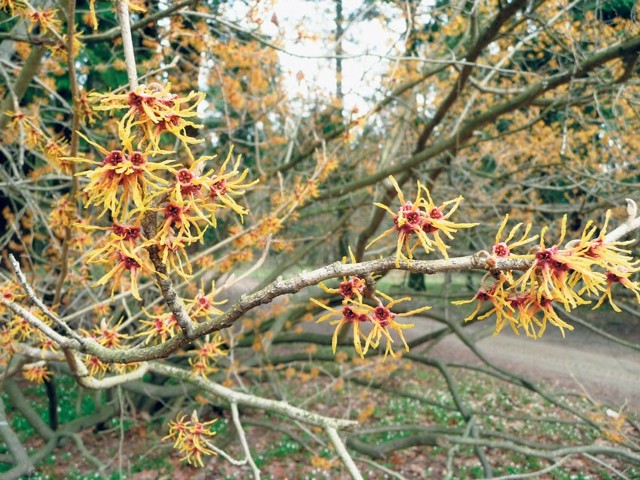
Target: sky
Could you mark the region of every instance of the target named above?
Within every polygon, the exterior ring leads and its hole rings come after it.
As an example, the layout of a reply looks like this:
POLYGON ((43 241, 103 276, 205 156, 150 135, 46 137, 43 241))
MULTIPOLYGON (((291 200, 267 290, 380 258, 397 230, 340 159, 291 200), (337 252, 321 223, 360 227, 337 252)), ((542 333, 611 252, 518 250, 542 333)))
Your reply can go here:
MULTIPOLYGON (((281 42, 285 52, 278 53, 284 73, 285 88, 293 97, 308 98, 317 90, 331 95, 335 95, 335 60, 318 57, 334 55, 335 43, 325 41, 335 32, 335 0, 306 1, 302 0, 274 0, 254 3, 257 7, 249 11, 236 7, 225 12, 242 26, 253 29, 259 24, 259 32, 281 42)), ((358 20, 349 24, 345 21, 346 30, 343 39, 344 55, 353 58, 343 59, 343 86, 345 110, 349 111, 355 107, 362 112, 371 105, 371 97, 376 93, 373 86, 380 85, 380 75, 387 74, 393 66, 389 60, 381 59, 376 55, 393 55, 402 51, 405 22, 397 8, 382 2, 375 2, 377 8, 382 9, 386 18, 384 27, 380 18, 362 20, 362 11, 366 10, 368 2, 352 0, 343 0, 343 15, 346 20, 359 11, 361 15, 358 20)))

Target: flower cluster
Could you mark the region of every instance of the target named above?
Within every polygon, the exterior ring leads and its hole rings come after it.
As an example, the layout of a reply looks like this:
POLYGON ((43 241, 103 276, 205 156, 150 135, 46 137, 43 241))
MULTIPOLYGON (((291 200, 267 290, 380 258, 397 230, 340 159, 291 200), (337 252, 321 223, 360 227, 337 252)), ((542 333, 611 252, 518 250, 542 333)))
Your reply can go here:
MULTIPOLYGON (((111 322, 103 318, 98 325, 89 331, 81 329, 81 332, 86 336, 95 340, 98 344, 111 349, 121 349, 125 347, 125 343, 130 339, 130 335, 123 333, 124 328, 123 319, 112 325, 111 322)), ((101 379, 108 371, 114 371, 118 373, 124 373, 138 367, 134 364, 117 364, 111 365, 92 355, 85 355, 84 362, 91 376, 95 376, 101 379)))
POLYGON ((174 448, 178 449, 183 455, 182 460, 186 460, 190 464, 204 466, 202 459, 202 455, 211 455, 215 453, 208 445, 208 441, 215 436, 215 432, 211 431, 210 427, 216 420, 205 422, 201 422, 198 418, 197 412, 195 410, 189 419, 185 414, 168 423, 169 431, 168 435, 163 439, 172 439, 174 442, 174 448))
POLYGON ((443 236, 450 240, 454 239, 453 234, 462 228, 469 228, 479 225, 475 223, 456 223, 448 219, 458 208, 463 199, 461 196, 438 205, 434 203, 427 188, 419 181, 417 182, 418 190, 415 202, 406 201, 394 177, 390 176, 390 180, 397 192, 401 205, 397 213, 385 205, 376 202, 375 205, 386 210, 393 217, 394 225, 369 243, 367 248, 382 238, 395 233, 397 234, 396 248, 396 266, 400 266, 400 261, 412 259, 414 250, 420 245, 428 253, 438 250, 444 257, 448 258, 447 251, 450 247, 446 244, 443 236))
POLYGON ((212 338, 205 341, 193 352, 195 356, 189 359, 189 363, 192 369, 192 376, 201 376, 205 378, 211 373, 215 371, 215 367, 213 364, 217 357, 226 355, 228 351, 223 348, 225 342, 221 335, 218 331, 212 338))
MULTIPOLYGON (((22 301, 25 297, 17 281, 6 281, 0 284, 0 368, 6 368, 9 363, 16 353, 20 353, 25 343, 38 349, 42 354, 42 359, 47 352, 58 353, 57 345, 39 329, 34 326, 21 316, 13 314, 5 303, 17 303, 22 301)), ((39 361, 34 363, 23 365, 21 371, 26 380, 36 383, 41 383, 50 379, 51 373, 48 369, 45 361, 39 361)), ((29 314, 48 327, 52 327, 52 322, 50 318, 34 307, 28 308, 29 314)))
MULTIPOLYGON (((344 277, 342 282, 335 288, 329 288, 324 283, 320 283, 320 287, 328 294, 337 294, 342 297, 341 308, 334 308, 312 297, 311 302, 330 312, 318 318, 317 323, 331 319, 330 324, 336 326, 332 339, 332 350, 336 353, 338 338, 340 332, 345 325, 351 325, 353 330, 353 342, 356 353, 363 359, 370 348, 375 349, 380 345, 381 340, 385 340, 385 358, 389 355, 396 357, 392 347, 394 340, 390 331, 395 331, 400 338, 406 351, 410 351, 402 330, 413 328, 414 324, 404 324, 396 322, 396 318, 414 315, 432 308, 428 306, 402 313, 396 313, 391 310, 397 304, 411 299, 407 297, 396 300, 368 285, 366 279, 354 275, 349 278, 344 277), (363 333, 363 325, 367 325, 368 333, 363 333), (365 303, 365 299, 374 304, 365 303)), ((355 264, 355 259, 350 250, 351 261, 355 264)), ((347 262, 345 257, 342 262, 347 262)))
POLYGON ((518 240, 514 240, 522 224, 514 226, 505 240, 500 240, 508 220, 508 216, 503 220, 491 251, 492 258, 488 264, 495 265, 498 259, 525 259, 531 265, 516 278, 513 272, 501 272, 486 276, 480 289, 472 299, 452 302, 457 305, 477 302, 475 310, 464 320, 482 320, 495 314, 496 320, 495 335, 508 323, 516 334, 523 330, 530 338, 540 338, 544 333, 548 324, 555 326, 564 334, 564 329, 573 330, 572 326, 563 321, 555 310, 559 304, 568 312, 579 306, 591 303, 590 297, 597 296, 599 300, 593 308, 599 308, 607 299, 614 310, 619 311, 612 297, 612 285, 619 283, 631 291, 640 302, 640 284, 631 280, 631 274, 640 271, 640 261, 634 260, 629 251, 621 248, 629 242, 607 241, 606 232, 611 212, 607 212, 603 227, 599 230, 591 220, 587 223, 580 238, 561 246, 566 234, 566 215, 562 220, 560 238, 549 247, 544 238, 549 227, 542 228, 539 243, 525 254, 513 254, 511 250, 535 242, 537 236, 529 237, 531 226, 527 226, 518 240), (479 315, 484 303, 490 304, 489 310, 479 315))
POLYGON ((97 219, 109 214, 112 222, 107 226, 93 226, 78 222, 80 228, 106 231, 106 236, 87 253, 87 263, 105 264, 106 273, 94 286, 111 284, 113 294, 126 277, 134 298, 141 300, 138 284, 140 274, 161 276, 174 273, 187 280, 192 272, 187 252, 190 245, 203 241, 206 230, 217 225, 217 218, 221 210, 228 210, 242 217, 249 211, 236 200, 258 181, 247 181, 248 169, 240 170, 241 157, 234 158, 232 150, 217 167, 205 168, 215 160, 215 156, 202 156, 196 159, 189 147, 202 141, 189 136, 187 130, 201 127, 190 120, 197 115, 197 107, 203 98, 202 94, 193 92, 184 97, 170 92, 170 85, 149 84, 140 86, 133 91, 121 94, 93 95, 97 103, 96 110, 112 112, 127 109, 118 123, 119 144, 114 148, 107 148, 81 135, 101 155, 97 160, 86 156, 67 157, 62 160, 91 166, 76 175, 87 178, 83 191, 86 195, 85 207, 96 206, 99 210, 97 219), (178 161, 176 152, 162 149, 163 139, 166 135, 181 142, 187 157, 185 164, 178 161))
POLYGON ((156 150, 160 150, 159 145, 162 133, 171 133, 187 147, 192 144, 201 143, 203 139, 195 139, 186 133, 187 128, 201 128, 202 126, 189 120, 197 115, 197 108, 204 98, 204 94, 199 92, 192 92, 185 97, 171 93, 171 83, 164 86, 157 83, 139 85, 135 90, 121 94, 98 94, 92 95, 99 101, 94 110, 110 111, 128 109, 120 121, 121 136, 129 136, 134 129, 139 129, 142 133, 139 139, 139 144, 151 145, 156 150))
POLYGON ((178 323, 173 313, 169 312, 152 313, 148 312, 143 308, 149 320, 141 320, 139 331, 136 336, 145 338, 145 343, 156 342, 163 342, 175 335, 179 327, 178 323))
POLYGON ((49 381, 51 377, 51 373, 48 369, 44 362, 38 362, 34 364, 26 365, 22 368, 22 374, 26 380, 31 381, 29 382, 40 384, 46 381, 49 381))

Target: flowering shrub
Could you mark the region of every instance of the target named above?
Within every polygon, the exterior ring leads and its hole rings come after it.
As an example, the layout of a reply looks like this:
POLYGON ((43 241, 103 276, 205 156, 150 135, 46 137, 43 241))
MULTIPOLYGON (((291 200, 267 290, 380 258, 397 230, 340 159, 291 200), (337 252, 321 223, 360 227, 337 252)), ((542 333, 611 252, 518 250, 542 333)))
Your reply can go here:
MULTIPOLYGON (((510 192, 484 200, 502 219, 496 231, 483 206, 473 206, 435 181, 444 168, 417 169, 431 135, 436 131, 445 138, 431 150, 433 157, 467 147, 485 161, 484 138, 498 138, 490 113, 522 115, 509 103, 464 117, 476 98, 468 97, 451 134, 437 125, 446 114, 437 110, 417 139, 418 150, 404 163, 403 157, 347 163, 351 147, 362 141, 371 114, 345 119, 343 104, 328 111, 322 130, 297 126, 286 137, 273 132, 290 130, 279 83, 273 80, 280 67, 273 51, 254 50, 248 41, 232 40, 226 45, 195 29, 209 29, 216 18, 188 2, 156 6, 169 9, 167 37, 152 45, 159 53, 178 43, 195 70, 145 58, 146 84, 139 81, 128 10, 144 13, 143 1, 114 1, 120 36, 114 47, 125 59, 115 58, 112 73, 126 71, 130 85, 111 91, 89 92, 84 43, 100 41, 100 33, 77 32, 75 2, 68 2, 68 11, 37 7, 30 2, 4 0, 0 6, 28 35, 1 32, 18 43, 33 41, 30 52, 16 47, 15 56, 27 65, 38 52, 55 78, 66 61, 69 97, 60 102, 69 118, 44 118, 36 101, 23 107, 16 88, 2 89, 13 106, 0 113, 11 138, 16 138, 15 180, 21 180, 25 153, 39 161, 24 184, 34 191, 47 191, 46 202, 26 201, 20 213, 10 206, 1 211, 12 239, 7 245, 23 262, 8 253, 2 257, 11 272, 0 284, 0 366, 3 379, 17 377, 51 389, 57 375, 69 372, 83 388, 107 389, 150 378, 194 386, 196 402, 228 410, 245 458, 238 462, 214 446, 216 420, 200 421, 210 413, 204 408, 187 416, 171 405, 167 436, 184 462, 203 468, 205 456, 218 455, 234 465, 248 465, 256 479, 260 476, 240 420, 238 404, 303 424, 314 441, 324 432, 337 456, 354 478, 362 478, 340 435, 356 426, 356 420, 321 415, 287 403, 250 394, 248 384, 262 375, 296 376, 296 368, 271 364, 277 341, 308 340, 305 319, 334 327, 323 339, 329 361, 335 356, 341 374, 330 389, 341 391, 347 352, 354 350, 356 370, 378 353, 382 362, 369 370, 372 378, 400 367, 398 362, 417 343, 407 334, 431 308, 404 294, 388 295, 379 286, 380 277, 393 270, 425 274, 478 270, 484 274, 472 298, 454 301, 454 305, 472 304, 465 322, 495 318, 495 335, 508 325, 515 334, 538 339, 552 326, 564 335, 576 328, 562 315, 583 306, 621 310, 615 300, 623 287, 630 298, 640 302, 639 262, 625 236, 640 226, 634 201, 629 201, 626 221, 606 210, 602 225, 590 220, 570 233, 566 214, 557 230, 545 225, 535 234, 532 220, 511 225, 507 207, 510 192), (284 277, 256 272, 275 253, 283 272, 298 263, 323 263, 320 268, 284 277), (225 128, 214 133, 204 125, 221 119, 201 115, 208 107, 206 95, 224 97, 225 128), (319 245, 338 235, 343 262, 325 265, 319 245), (324 295, 290 306, 288 296, 317 285, 324 295), (350 210, 365 203, 378 207, 368 224, 350 210), (495 241, 471 256, 458 253, 475 247, 487 229, 495 241), (260 154, 265 145, 283 148, 269 162, 260 154), (200 73, 223 63, 227 71, 200 80, 200 73), (393 189, 373 189, 380 178, 388 178, 393 189), (326 148, 328 140, 342 139, 344 150, 326 148), (211 153, 224 135, 226 144, 218 156, 211 153), (204 19, 188 32, 185 19, 204 19), (263 284, 254 290, 241 284, 249 279, 263 284), (245 290, 237 300, 230 289, 239 284, 245 290), (335 196, 336 201, 324 210, 318 205, 335 196), (339 348, 344 335, 349 333, 348 349, 339 348), (203 86, 215 76, 219 84, 203 86), (252 153, 247 161, 237 151, 252 153), (324 220, 336 215, 333 227, 324 220), (349 234, 358 232, 357 246, 349 234)), ((620 59, 604 76, 616 85, 633 73, 637 36, 623 42, 617 36, 635 25, 621 21, 622 30, 613 32, 614 46, 567 70, 567 79, 620 59)), ((474 415, 461 401, 443 362, 432 362, 444 375, 465 425, 455 438, 479 441, 474 415)), ((542 95, 553 82, 536 83, 533 94, 526 83, 514 87, 526 101, 521 108, 552 102, 542 95)), ((501 7, 488 33, 513 16, 516 35, 525 36, 516 0, 501 7)), ((624 416, 607 426, 604 416, 581 416, 582 421, 601 424, 609 437, 621 442, 624 416)), ((463 91, 474 61, 469 54, 459 66, 461 79, 443 105, 463 91)), ((103 22, 100 6, 89 0, 84 22, 93 31, 103 22)), ((485 88, 493 73, 475 84, 481 92, 504 96, 504 84, 485 88)), ((307 366, 301 383, 334 373, 307 366)), ((362 423, 375 415, 373 402, 352 416, 362 423)), ((462 33, 457 19, 445 31, 444 45, 462 33)), ((46 97, 60 101, 57 89, 39 79, 46 97)), ((512 45, 496 37, 493 49, 512 53, 512 45)), ((45 434, 47 442, 69 435, 79 442, 75 432, 45 434)), ((137 27, 157 28, 156 11, 137 27)), ((549 75, 563 79, 555 70, 570 60, 559 56, 549 75)), ((314 455, 314 464, 330 469, 336 463, 314 455)), ((305 361, 319 352, 317 344, 304 347, 305 361)), ((491 13, 479 4, 475 23, 491 13)), ((363 444, 355 433, 350 445, 363 444)), ((541 114, 526 122, 539 123, 541 114)))

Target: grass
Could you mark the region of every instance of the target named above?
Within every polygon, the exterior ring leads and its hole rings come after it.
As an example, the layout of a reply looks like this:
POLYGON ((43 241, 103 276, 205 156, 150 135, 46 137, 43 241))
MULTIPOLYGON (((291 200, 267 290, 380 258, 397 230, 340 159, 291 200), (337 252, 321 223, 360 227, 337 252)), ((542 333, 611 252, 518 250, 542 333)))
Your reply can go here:
MULTIPOLYGON (((460 394, 474 410, 486 409, 497 414, 475 417, 480 427, 519 436, 538 443, 553 442, 562 446, 594 441, 598 436, 597 431, 589 427, 553 422, 554 417, 566 421, 570 416, 528 392, 503 383, 456 371, 455 376, 460 388, 460 394), (530 421, 516 420, 517 416, 547 417, 530 421)), ((375 407, 364 423, 362 428, 395 424, 413 424, 447 427, 464 427, 464 420, 460 412, 452 411, 453 403, 440 376, 432 369, 414 366, 413 371, 405 373, 400 369, 393 372, 388 379, 396 396, 380 391, 366 395, 361 402, 356 401, 365 390, 352 385, 351 408, 354 414, 367 408, 367 401, 374 399, 375 407), (402 390, 413 395, 421 393, 425 396, 425 401, 396 395, 402 390), (439 402, 441 406, 433 405, 429 402, 439 402), (430 386, 425 393, 425 385, 430 386)), ((496 475, 534 472, 550 465, 546 460, 508 452, 502 452, 493 456, 492 463, 496 475)), ((476 460, 472 449, 460 447, 454 467, 453 478, 483 478, 483 473, 476 460)), ((424 459, 424 478, 439 478, 437 472, 442 472, 448 449, 443 447, 433 447, 424 459)), ((603 472, 596 465, 583 462, 586 473, 575 472, 576 466, 556 468, 551 478, 563 479, 584 478, 602 478, 603 472)), ((282 377, 280 381, 286 400, 294 404, 309 397, 312 387, 294 388, 297 384, 282 377)), ((413 432, 400 430, 359 437, 369 443, 379 444, 408 436, 413 432)), ((416 453, 426 447, 417 447, 398 454, 393 462, 382 462, 387 468, 401 470, 404 456, 408 465, 416 453)), ((344 410, 345 406, 336 394, 325 398, 312 406, 327 411, 344 410)), ((295 453, 295 462, 309 465, 309 454, 298 449, 295 453)), ((576 408, 591 408, 589 403, 579 399, 565 399, 576 408)), ((640 474, 640 468, 626 472, 631 476, 640 474)), ((272 450, 263 459, 277 457, 272 450)), ((384 478, 375 473, 371 478, 384 478)), ((268 471, 268 461, 263 465, 268 471)))

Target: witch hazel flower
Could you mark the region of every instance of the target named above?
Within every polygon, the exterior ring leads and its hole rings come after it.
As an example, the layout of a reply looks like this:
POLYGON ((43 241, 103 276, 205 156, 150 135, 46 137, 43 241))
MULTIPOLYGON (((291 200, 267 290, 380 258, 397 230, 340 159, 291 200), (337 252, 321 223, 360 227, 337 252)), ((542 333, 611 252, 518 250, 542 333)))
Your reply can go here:
POLYGON ((338 337, 339 333, 345 325, 351 325, 353 330, 353 340, 356 353, 363 359, 366 351, 363 348, 362 341, 366 339, 366 335, 363 333, 361 324, 368 323, 372 321, 368 311, 364 306, 354 303, 348 300, 344 302, 341 309, 337 309, 327 305, 313 298, 309 299, 315 304, 328 311, 329 313, 324 315, 315 322, 320 323, 333 318, 329 323, 336 326, 332 339, 332 349, 334 354, 336 353, 338 337))
POLYGON ((117 287, 121 285, 124 277, 128 274, 130 283, 130 290, 134 298, 140 301, 142 300, 138 288, 138 278, 141 273, 152 275, 156 273, 154 268, 145 254, 145 251, 139 247, 135 249, 122 248, 113 250, 110 257, 98 261, 101 263, 109 263, 112 267, 105 275, 96 282, 93 286, 97 286, 106 285, 109 281, 113 280, 111 292, 113 296, 117 287))
POLYGON ((395 318, 402 317, 408 317, 416 315, 431 308, 430 306, 424 306, 407 312, 397 313, 391 310, 395 305, 410 300, 410 296, 397 299, 393 299, 385 295, 384 297, 389 301, 385 306, 381 300, 376 307, 367 305, 365 306, 369 311, 374 325, 367 338, 364 352, 365 355, 369 348, 378 348, 382 339, 386 342, 384 357, 390 356, 395 357, 396 355, 392 347, 394 340, 391 332, 394 330, 401 340, 404 347, 405 351, 409 352, 409 347, 402 331, 415 327, 414 324, 405 324, 397 322, 395 318))
POLYGON ((559 246, 565 237, 567 216, 562 218, 560 238, 556 244, 550 247, 545 246, 544 235, 548 227, 542 228, 540 244, 535 254, 535 261, 531 268, 521 278, 521 282, 532 281, 538 283, 540 293, 563 304, 565 309, 569 311, 579 305, 590 303, 583 296, 585 292, 596 294, 604 290, 606 283, 606 273, 593 269, 599 265, 593 258, 579 249, 573 248, 563 248, 559 246), (576 292, 577 288, 581 284, 583 288, 576 292))
POLYGON ((171 160, 160 162, 151 161, 149 157, 150 152, 141 152, 134 149, 133 144, 134 137, 130 136, 123 140, 122 148, 110 151, 79 133, 79 135, 96 148, 104 156, 101 162, 82 157, 66 157, 62 160, 96 165, 96 168, 75 174, 89 178, 89 183, 83 190, 89 197, 85 207, 92 205, 101 206, 102 210, 98 217, 102 217, 106 212, 110 212, 114 218, 120 218, 126 216, 129 200, 133 201, 137 208, 144 209, 146 204, 145 198, 151 191, 163 189, 168 182, 154 172, 173 171, 171 160))
POLYGON ((510 215, 506 214, 499 228, 495 238, 495 242, 491 249, 491 254, 496 257, 501 258, 530 258, 532 255, 522 255, 514 254, 513 250, 535 241, 539 235, 529 236, 532 226, 531 224, 527 224, 523 232, 518 240, 515 240, 518 232, 523 224, 521 223, 516 224, 510 231, 506 238, 502 239, 502 235, 507 225, 510 215))
MULTIPOLYGON (((356 276, 351 276, 348 278, 343 275, 343 281, 339 284, 337 288, 333 288, 327 287, 322 281, 318 284, 326 294, 339 294, 343 299, 343 303, 344 303, 350 300, 356 300, 361 304, 363 300, 363 295, 367 286, 367 281, 363 278, 356 276)), ((354 255, 350 247, 348 249, 351 262, 353 264, 357 263, 354 255)), ((345 256, 342 260, 343 265, 347 263, 347 257, 345 256)))
POLYGON ((215 419, 207 422, 201 422, 198 417, 197 412, 194 410, 190 418, 185 415, 178 417, 176 420, 168 422, 169 432, 163 439, 170 439, 174 441, 174 447, 183 455, 182 460, 194 465, 204 467, 202 455, 212 455, 216 452, 209 447, 209 442, 217 433, 211 430, 211 426, 217 421, 215 419))
POLYGON ((414 202, 407 201, 397 182, 393 176, 388 177, 396 191, 401 204, 400 208, 395 212, 385 205, 378 203, 374 203, 377 207, 382 208, 392 215, 394 223, 392 227, 385 231, 369 243, 366 248, 388 235, 397 234, 396 247, 396 266, 398 267, 401 261, 407 261, 413 258, 413 253, 418 246, 422 246, 425 252, 429 253, 437 249, 444 257, 448 259, 448 248, 442 236, 443 235, 450 240, 454 239, 453 235, 459 228, 469 228, 479 225, 475 223, 456 223, 448 219, 456 211, 463 198, 461 196, 438 205, 434 203, 427 188, 418 181, 418 192, 414 202))
POLYGON ((483 320, 493 315, 496 315, 496 328, 493 335, 497 335, 508 322, 510 324, 515 333, 517 333, 517 323, 512 314, 514 310, 508 299, 508 294, 506 290, 507 282, 507 276, 501 273, 497 279, 487 274, 483 279, 481 287, 471 299, 454 301, 451 304, 458 305, 462 305, 476 302, 476 308, 464 320, 466 322, 474 320, 483 320), (481 312, 485 304, 489 304, 489 308, 486 312, 482 313, 481 312), (489 279, 495 280, 492 285, 483 285, 489 279))
POLYGON ((171 84, 162 85, 157 83, 139 85, 135 90, 121 94, 94 94, 98 101, 98 105, 93 108, 99 111, 110 111, 128 109, 120 121, 121 127, 128 136, 138 127, 142 132, 141 142, 158 149, 162 133, 168 132, 181 141, 190 155, 189 145, 205 141, 191 137, 186 132, 187 127, 199 128, 203 126, 187 119, 197 117, 197 107, 204 99, 204 93, 191 91, 185 98, 171 92, 171 84))

